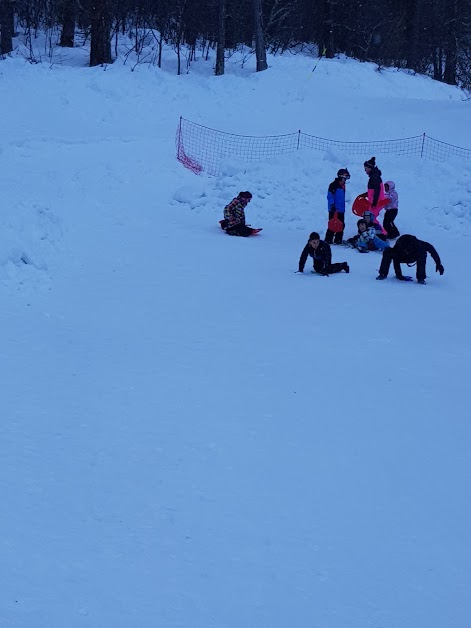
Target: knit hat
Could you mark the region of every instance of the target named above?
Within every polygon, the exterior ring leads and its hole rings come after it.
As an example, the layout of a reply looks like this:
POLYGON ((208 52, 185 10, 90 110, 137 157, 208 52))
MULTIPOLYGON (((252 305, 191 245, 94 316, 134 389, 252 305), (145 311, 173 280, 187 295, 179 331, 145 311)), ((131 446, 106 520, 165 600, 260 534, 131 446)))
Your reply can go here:
POLYGON ((252 194, 248 191, 244 191, 239 193, 239 198, 247 200, 251 200, 252 198, 252 194))
POLYGON ((312 232, 309 237, 309 241, 314 240, 320 240, 320 236, 319 233, 315 232, 312 232))
POLYGON ((364 162, 364 167, 373 168, 377 167, 376 166, 376 159, 377 158, 373 157, 367 161, 364 162))

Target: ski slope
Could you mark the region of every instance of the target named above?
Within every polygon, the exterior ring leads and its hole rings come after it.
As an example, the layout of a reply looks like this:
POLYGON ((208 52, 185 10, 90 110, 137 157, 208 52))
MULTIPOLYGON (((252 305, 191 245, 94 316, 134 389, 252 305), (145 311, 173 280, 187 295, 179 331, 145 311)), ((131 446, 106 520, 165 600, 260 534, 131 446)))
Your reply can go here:
POLYGON ((186 75, 176 77, 174 53, 167 51, 162 69, 119 61, 105 70, 85 67, 86 50, 60 51, 54 65, 31 65, 18 55, 0 63, 1 84, 11 100, 1 99, 0 270, 2 343, 0 455, 1 523, 0 625, 10 628, 288 628, 468 628, 471 611, 469 574, 471 513, 468 496, 471 471, 468 384, 471 355, 470 288, 471 183, 469 162, 440 162, 376 155, 384 180, 394 179, 399 196, 398 228, 434 244, 446 270, 441 278, 429 258, 427 285, 375 280, 381 257, 333 246, 333 261, 348 261, 352 272, 328 277, 293 274, 310 231, 326 232, 326 188, 341 166, 350 169, 346 237, 357 232, 350 202, 367 188, 363 160, 335 152, 301 152, 244 168, 234 162, 220 178, 197 177, 175 161, 174 137, 179 115, 226 132, 263 135, 301 129, 315 135, 350 141, 396 138, 423 133, 470 148, 470 103, 460 91, 427 78, 344 59, 323 60, 308 80, 315 59, 302 55, 269 58, 269 70, 256 75, 253 63, 233 54, 224 77, 212 77, 212 61, 197 60, 186 75), (218 227, 224 205, 246 188, 254 194, 247 210, 248 223, 265 229, 256 239, 228 238, 218 227))

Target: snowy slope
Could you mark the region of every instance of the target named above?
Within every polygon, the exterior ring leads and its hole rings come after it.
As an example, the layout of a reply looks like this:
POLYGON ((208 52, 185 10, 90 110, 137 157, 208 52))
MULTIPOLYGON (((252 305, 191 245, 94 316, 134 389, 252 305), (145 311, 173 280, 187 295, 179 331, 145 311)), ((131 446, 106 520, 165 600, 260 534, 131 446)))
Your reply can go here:
MULTIPOLYGON (((470 435, 467 386, 471 353, 469 278, 471 219, 469 164, 376 156, 386 178, 395 180, 400 198, 399 228, 433 242, 447 270, 442 278, 428 261, 428 286, 374 280, 381 256, 334 247, 334 261, 348 260, 352 273, 328 277, 293 274, 309 232, 326 228, 326 188, 340 166, 350 168, 349 202, 366 187, 362 161, 345 154, 302 152, 245 168, 235 165, 221 178, 196 177, 175 161, 174 136, 179 114, 227 132, 266 134, 302 130, 334 139, 383 139, 425 133, 470 148, 470 105, 457 90, 430 80, 343 59, 322 62, 308 81, 314 59, 304 56, 270 58, 270 70, 259 75, 233 55, 225 77, 212 77, 212 61, 193 64, 188 75, 176 77, 170 52, 162 69, 116 64, 106 70, 81 67, 82 49, 56 66, 32 66, 15 57, 0 64, 2 83, 14 99, 14 108, 2 99, 0 266, 3 336, 0 479, 2 491, 0 625, 25 628, 284 627, 335 628, 468 628, 471 612, 469 527, 470 435), (243 188, 255 194, 247 212, 250 223, 265 230, 255 239, 227 238, 217 226, 224 205, 243 188)), ((347 213, 347 236, 355 232, 355 216, 347 213)))

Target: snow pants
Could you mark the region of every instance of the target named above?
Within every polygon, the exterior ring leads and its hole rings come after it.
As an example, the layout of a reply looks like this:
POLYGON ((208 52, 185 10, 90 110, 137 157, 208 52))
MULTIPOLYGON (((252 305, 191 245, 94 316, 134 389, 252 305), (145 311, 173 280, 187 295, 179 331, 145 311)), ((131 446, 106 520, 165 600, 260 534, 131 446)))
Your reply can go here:
MULTIPOLYGON (((332 231, 328 228, 326 232, 325 238, 325 242, 329 244, 335 243, 336 244, 342 244, 344 232, 344 230, 336 233, 332 231)), ((329 210, 329 220, 333 219, 336 212, 337 212, 337 216, 340 221, 345 225, 345 213, 337 210, 329 210)))
MULTIPOLYGON (((403 277, 401 267, 401 260, 396 258, 394 254, 394 249, 390 248, 384 250, 379 272, 381 274, 387 276, 390 268, 391 261, 393 261, 395 273, 397 278, 402 279, 403 277)), ((417 281, 424 281, 426 278, 426 260, 427 254, 425 251, 417 256, 416 262, 417 266, 416 275, 417 281)))
MULTIPOLYGON (((371 250, 384 250, 390 248, 390 246, 388 242, 381 239, 377 236, 372 240, 369 241, 373 243, 374 248, 371 250)), ((369 249, 369 246, 361 240, 359 239, 356 244, 357 248, 369 249)))
POLYGON ((239 224, 231 228, 227 228, 226 231, 227 234, 233 236, 248 237, 252 235, 253 233, 253 229, 243 224, 239 224))
POLYGON ((314 265, 314 271, 320 273, 332 274, 340 272, 344 269, 344 263, 332 263, 326 265, 323 261, 319 260, 314 260, 313 267, 314 265))
POLYGON ((398 209, 396 208, 394 209, 389 209, 385 211, 383 222, 383 227, 386 232, 389 239, 394 239, 399 237, 400 233, 394 223, 395 218, 396 218, 398 213, 398 209))

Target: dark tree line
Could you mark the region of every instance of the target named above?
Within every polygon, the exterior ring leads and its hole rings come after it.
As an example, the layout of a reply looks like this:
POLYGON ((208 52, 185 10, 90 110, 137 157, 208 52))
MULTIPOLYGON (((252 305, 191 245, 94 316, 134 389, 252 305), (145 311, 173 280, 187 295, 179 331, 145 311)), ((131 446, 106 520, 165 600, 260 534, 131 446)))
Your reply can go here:
POLYGON ((73 47, 76 33, 80 32, 90 39, 90 65, 110 63, 113 59, 113 43, 119 33, 131 34, 137 54, 144 45, 143 30, 156 34, 158 54, 156 62, 160 65, 163 43, 173 45, 178 59, 178 71, 181 72, 182 49, 191 62, 198 49, 206 53, 212 48, 216 49, 216 74, 223 74, 226 52, 244 44, 254 50, 257 71, 267 69, 266 52, 296 51, 301 46, 309 46, 324 53, 328 57, 343 53, 363 61, 374 61, 380 66, 392 65, 431 75, 438 80, 471 88, 471 0, 333 0, 0 0, 0 54, 11 53, 15 30, 24 32, 29 37, 35 37, 39 31, 52 28, 60 29, 59 46, 73 47))

